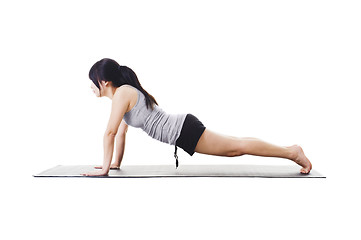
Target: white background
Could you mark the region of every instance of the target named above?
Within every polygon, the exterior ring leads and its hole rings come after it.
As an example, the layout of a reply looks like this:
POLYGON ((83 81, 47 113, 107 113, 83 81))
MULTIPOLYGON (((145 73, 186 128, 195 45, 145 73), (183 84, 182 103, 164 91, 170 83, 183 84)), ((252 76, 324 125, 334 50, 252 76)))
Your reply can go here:
MULTIPOLYGON (((1 1, 0 6, 1 125, 1 196, 0 201, 1 237, 6 239, 263 239, 271 237, 276 239, 323 239, 328 238, 359 239, 360 205, 359 185, 360 157, 360 66, 361 62, 360 5, 355 1, 145 1, 36 1, 1 1), (91 90, 88 72, 93 63, 105 57, 112 58, 134 70, 144 88, 155 97, 161 107, 168 113, 193 113, 210 129, 225 134, 242 137, 256 137, 278 145, 300 144, 316 170, 326 175, 328 179, 181 178, 130 179, 58 178, 34 178, 32 175, 57 165, 101 164, 103 153, 102 137, 109 117, 111 102, 108 98, 96 98, 91 90)), ((173 147, 152 139, 139 129, 129 128, 123 164, 174 164, 173 147)), ((225 158, 195 154, 191 156, 179 149, 180 164, 293 164, 285 159, 248 156, 225 158)))

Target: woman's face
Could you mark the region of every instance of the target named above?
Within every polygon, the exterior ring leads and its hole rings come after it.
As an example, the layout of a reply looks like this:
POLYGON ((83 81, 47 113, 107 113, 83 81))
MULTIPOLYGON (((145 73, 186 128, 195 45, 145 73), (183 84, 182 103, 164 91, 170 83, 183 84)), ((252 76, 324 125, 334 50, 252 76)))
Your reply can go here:
POLYGON ((100 97, 100 91, 97 87, 92 81, 91 83, 91 88, 96 96, 96 97, 100 97))

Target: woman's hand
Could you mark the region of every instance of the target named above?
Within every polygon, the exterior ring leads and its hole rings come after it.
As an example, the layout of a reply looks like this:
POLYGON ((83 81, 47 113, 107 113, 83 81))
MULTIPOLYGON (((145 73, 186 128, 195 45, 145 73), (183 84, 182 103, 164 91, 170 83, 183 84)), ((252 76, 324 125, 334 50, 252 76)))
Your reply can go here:
POLYGON ((81 175, 86 176, 107 176, 108 174, 108 172, 98 171, 92 171, 94 172, 90 172, 81 174, 81 175))
MULTIPOLYGON (((114 163, 110 165, 110 169, 120 169, 120 166, 116 164, 114 164, 114 163)), ((102 169, 103 166, 96 166, 93 168, 98 169, 102 169)))

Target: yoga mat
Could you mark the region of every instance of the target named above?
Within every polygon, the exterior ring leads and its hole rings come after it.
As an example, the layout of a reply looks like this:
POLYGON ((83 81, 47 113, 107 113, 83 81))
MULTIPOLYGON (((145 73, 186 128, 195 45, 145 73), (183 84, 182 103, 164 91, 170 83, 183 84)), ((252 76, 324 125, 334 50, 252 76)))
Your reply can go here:
MULTIPOLYGON (((120 169, 114 170, 110 170, 108 176, 100 176, 103 178, 138 178, 161 177, 249 177, 272 178, 326 178, 314 169, 308 174, 302 174, 299 172, 301 167, 297 165, 180 165, 176 170, 174 165, 121 165, 120 169)), ((91 171, 95 171, 94 165, 59 165, 32 176, 37 177, 85 177, 80 174, 91 171)))

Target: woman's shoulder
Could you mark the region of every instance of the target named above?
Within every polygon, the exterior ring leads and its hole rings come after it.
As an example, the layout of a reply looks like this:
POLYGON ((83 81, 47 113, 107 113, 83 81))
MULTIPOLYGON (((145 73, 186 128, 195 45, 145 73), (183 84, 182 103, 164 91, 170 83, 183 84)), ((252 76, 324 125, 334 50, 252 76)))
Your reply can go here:
POLYGON ((115 91, 113 99, 115 97, 117 99, 122 99, 122 101, 133 101, 138 98, 138 94, 136 90, 130 87, 128 87, 124 85, 123 85, 119 87, 115 91))
POLYGON ((116 91, 122 93, 136 93, 137 91, 138 90, 134 87, 130 85, 129 85, 125 84, 127 85, 123 85, 119 87, 118 87, 116 91))
POLYGON ((136 88, 128 84, 125 84, 120 86, 116 89, 134 89, 135 91, 136 88))
POLYGON ((129 104, 129 108, 128 111, 134 107, 138 101, 139 95, 137 91, 137 89, 132 86, 128 85, 122 85, 116 89, 116 93, 114 94, 118 95, 118 99, 120 99, 124 102, 126 102, 129 104))

